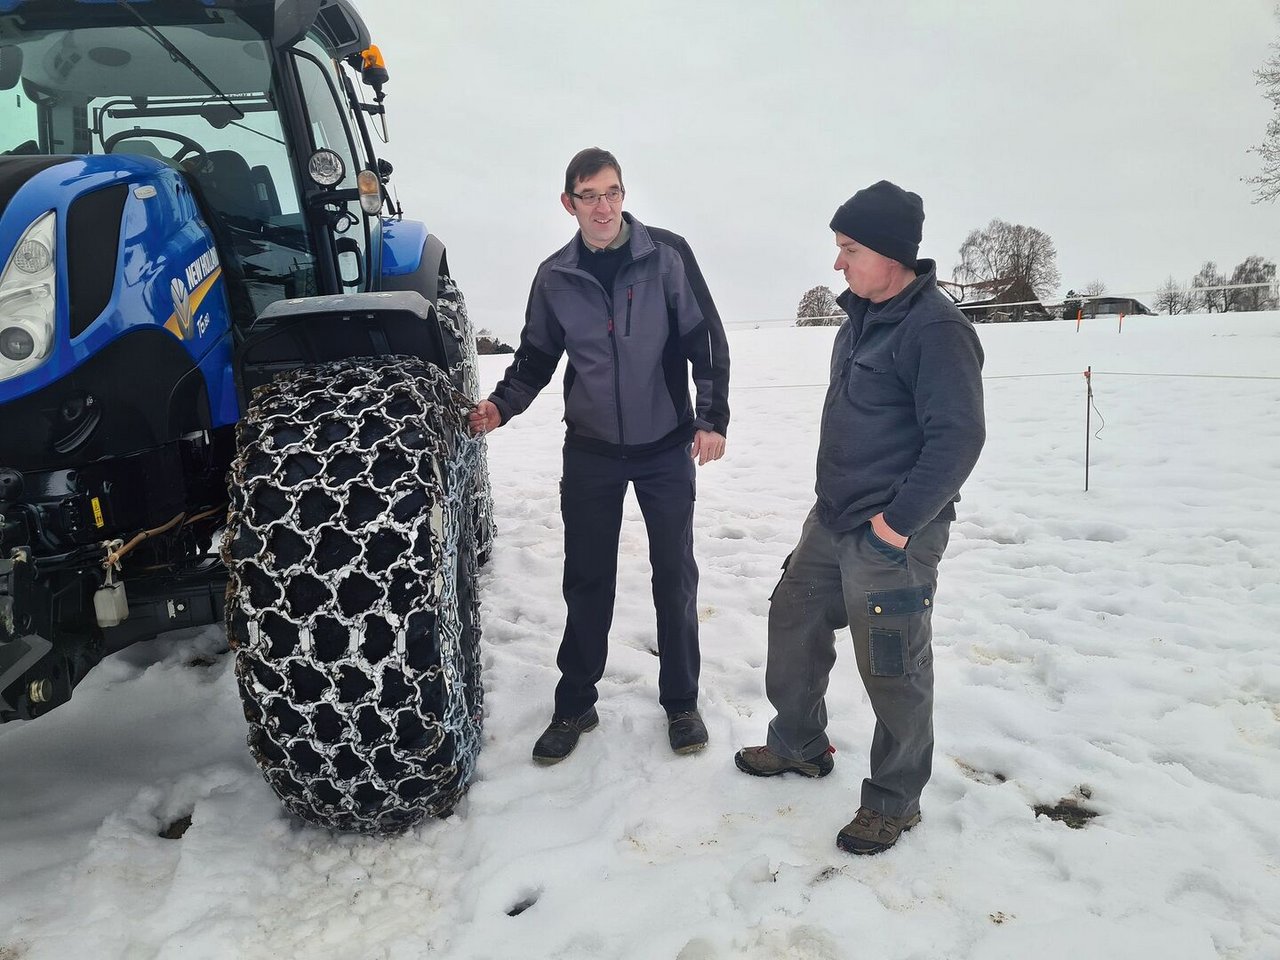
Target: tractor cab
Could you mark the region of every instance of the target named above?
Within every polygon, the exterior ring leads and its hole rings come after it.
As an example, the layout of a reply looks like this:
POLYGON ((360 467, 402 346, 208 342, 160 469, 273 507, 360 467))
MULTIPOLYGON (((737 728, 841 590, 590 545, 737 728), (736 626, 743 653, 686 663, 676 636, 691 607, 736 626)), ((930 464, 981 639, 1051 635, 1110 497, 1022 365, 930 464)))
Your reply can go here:
POLYGON ((385 131, 381 87, 387 72, 363 22, 346 0, 152 0, 148 2, 71 2, 67 0, 0 0, 0 158, 27 158, 33 165, 69 157, 122 156, 141 158, 176 169, 187 182, 210 229, 226 276, 233 324, 243 329, 276 300, 377 290, 381 266, 380 219, 390 166, 375 157, 369 126, 385 131))

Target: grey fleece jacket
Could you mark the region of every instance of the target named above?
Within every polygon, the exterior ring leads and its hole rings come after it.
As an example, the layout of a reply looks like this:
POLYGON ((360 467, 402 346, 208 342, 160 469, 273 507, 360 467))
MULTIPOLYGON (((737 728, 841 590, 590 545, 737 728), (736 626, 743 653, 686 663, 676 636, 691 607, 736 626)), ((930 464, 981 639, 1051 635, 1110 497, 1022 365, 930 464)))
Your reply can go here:
POLYGON ((504 422, 524 411, 553 375, 562 353, 569 354, 564 393, 567 445, 612 456, 638 456, 687 442, 698 428, 727 435, 729 359, 723 326, 688 244, 675 233, 646 227, 629 214, 623 214, 632 228, 628 254, 608 291, 579 264, 580 249, 576 238, 541 264, 532 285, 520 345, 503 378, 490 396, 504 422), (697 394, 696 409, 690 402, 688 386, 690 366, 697 394))
POLYGON ((851 531, 882 510, 891 529, 910 537, 935 518, 954 519, 959 490, 976 463, 985 439, 981 370, 984 353, 971 323, 937 286, 935 263, 921 259, 916 265, 917 278, 907 288, 869 313, 870 302, 847 291, 837 299, 848 316, 837 333, 832 354, 830 383, 823 409, 815 488, 822 524, 837 532, 851 531))

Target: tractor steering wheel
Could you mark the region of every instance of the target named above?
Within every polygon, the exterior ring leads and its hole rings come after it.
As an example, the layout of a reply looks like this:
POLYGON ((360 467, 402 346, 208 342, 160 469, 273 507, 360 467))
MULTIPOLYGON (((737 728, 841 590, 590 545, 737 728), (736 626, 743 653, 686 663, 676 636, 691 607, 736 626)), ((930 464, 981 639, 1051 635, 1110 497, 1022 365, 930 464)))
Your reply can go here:
POLYGON ((173 140, 182 146, 168 158, 173 162, 178 163, 191 152, 199 156, 207 156, 207 150, 195 140, 185 135, 170 131, 152 128, 138 128, 118 132, 105 139, 103 143, 104 153, 112 153, 114 147, 122 141, 144 137, 157 137, 173 140))

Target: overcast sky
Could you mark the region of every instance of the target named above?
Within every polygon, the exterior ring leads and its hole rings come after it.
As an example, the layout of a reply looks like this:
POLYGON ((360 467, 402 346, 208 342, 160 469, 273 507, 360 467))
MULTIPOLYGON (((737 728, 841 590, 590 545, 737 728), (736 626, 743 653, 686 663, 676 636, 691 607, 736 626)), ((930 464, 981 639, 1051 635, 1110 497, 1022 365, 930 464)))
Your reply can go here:
POLYGON ((1254 79, 1280 29, 1272 0, 1077 0, 1065 2, 915 0, 894 4, 864 0, 670 0, 518 2, 491 0, 371 0, 359 5, 390 66, 392 180, 409 213, 442 237, 476 322, 512 340, 519 332, 530 281, 539 262, 571 238, 576 225, 558 204, 566 161, 584 145, 610 148, 622 163, 630 213, 688 237, 726 321, 792 317, 802 292, 820 282, 841 290, 828 223, 836 207, 858 189, 884 177, 923 195, 926 214, 921 255, 934 258, 948 279, 965 235, 996 217, 1045 230, 1056 243, 1063 290, 1098 279, 1114 292, 1150 292, 1170 274, 1185 282, 1210 258, 1228 271, 1250 253, 1280 260, 1280 204, 1257 204, 1242 178, 1253 174, 1270 109, 1254 79))

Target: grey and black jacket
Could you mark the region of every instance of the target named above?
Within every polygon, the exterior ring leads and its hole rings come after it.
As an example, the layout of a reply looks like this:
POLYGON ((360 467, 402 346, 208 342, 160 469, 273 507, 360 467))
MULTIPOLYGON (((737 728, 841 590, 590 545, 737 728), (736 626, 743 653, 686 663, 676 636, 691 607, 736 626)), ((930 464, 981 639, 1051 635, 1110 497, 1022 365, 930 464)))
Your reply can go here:
POLYGON ((974 467, 985 439, 981 370, 984 354, 971 322, 937 287, 935 262, 921 259, 916 265, 917 278, 907 288, 883 304, 874 305, 846 290, 837 300, 848 316, 836 335, 831 362, 831 379, 823 410, 816 485, 820 520, 831 530, 847 533, 883 510, 888 525, 901 535, 911 536, 935 518, 954 519, 959 489, 974 467))
POLYGON ((682 237, 662 229, 648 228, 624 212, 631 229, 628 257, 619 268, 610 291, 579 265, 581 249, 576 237, 540 265, 531 288, 520 344, 504 376, 489 398, 497 407, 504 423, 525 410, 551 379, 562 354, 569 354, 564 386, 566 445, 607 455, 636 456, 688 442, 697 428, 727 435, 729 357, 722 323, 689 245, 682 237), (688 387, 690 364, 697 395, 696 408, 691 404, 688 387))

